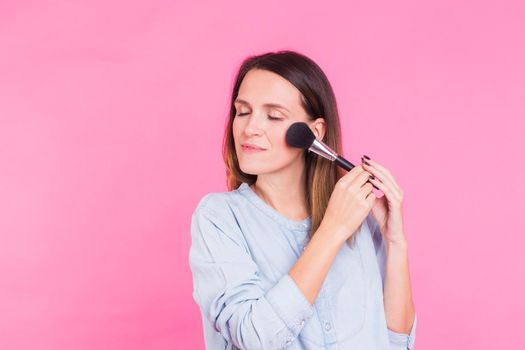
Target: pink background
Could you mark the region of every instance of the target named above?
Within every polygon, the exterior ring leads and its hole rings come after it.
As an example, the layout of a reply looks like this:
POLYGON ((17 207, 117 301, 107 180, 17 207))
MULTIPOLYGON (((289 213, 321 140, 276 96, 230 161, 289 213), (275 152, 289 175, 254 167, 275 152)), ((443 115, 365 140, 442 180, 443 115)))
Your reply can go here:
POLYGON ((37 1, 3 0, 0 5, 0 349, 101 349, 204 349, 200 313, 192 298, 192 281, 188 263, 191 213, 204 193, 226 190, 220 148, 234 73, 245 56, 282 49, 293 49, 308 55, 323 68, 335 89, 343 124, 344 155, 354 163, 365 153, 391 170, 405 192, 406 232, 409 240, 412 284, 419 322, 416 349, 466 349, 525 348, 522 326, 525 313, 525 277, 523 211, 525 168, 523 161, 525 102, 524 7, 520 1, 350 1, 311 3, 300 1, 37 1))

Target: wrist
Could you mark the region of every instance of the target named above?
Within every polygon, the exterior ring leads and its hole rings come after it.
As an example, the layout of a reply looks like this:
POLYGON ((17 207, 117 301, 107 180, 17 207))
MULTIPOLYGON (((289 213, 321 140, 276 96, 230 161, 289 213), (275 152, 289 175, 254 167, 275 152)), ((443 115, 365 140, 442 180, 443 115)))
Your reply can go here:
POLYGON ((338 245, 342 245, 346 240, 348 238, 348 234, 345 234, 344 230, 341 228, 336 228, 330 227, 326 225, 321 224, 317 233, 321 234, 318 236, 325 238, 334 243, 338 245))
POLYGON ((397 251, 402 251, 404 252, 408 250, 408 243, 406 239, 399 239, 401 240, 391 241, 387 242, 387 247, 388 251, 394 250, 397 251))

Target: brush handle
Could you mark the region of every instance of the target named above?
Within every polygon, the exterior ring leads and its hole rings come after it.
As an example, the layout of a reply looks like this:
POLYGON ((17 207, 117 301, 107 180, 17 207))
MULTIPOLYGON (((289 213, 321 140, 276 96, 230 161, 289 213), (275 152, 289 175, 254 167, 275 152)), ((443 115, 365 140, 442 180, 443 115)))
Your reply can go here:
POLYGON ((355 167, 354 166, 353 164, 344 158, 340 156, 338 156, 334 161, 337 165, 348 171, 355 167))
MULTIPOLYGON (((355 167, 353 164, 344 158, 340 156, 337 156, 337 157, 334 161, 337 165, 348 171, 355 167)), ((372 184, 372 185, 375 189, 380 190, 376 186, 372 184)))

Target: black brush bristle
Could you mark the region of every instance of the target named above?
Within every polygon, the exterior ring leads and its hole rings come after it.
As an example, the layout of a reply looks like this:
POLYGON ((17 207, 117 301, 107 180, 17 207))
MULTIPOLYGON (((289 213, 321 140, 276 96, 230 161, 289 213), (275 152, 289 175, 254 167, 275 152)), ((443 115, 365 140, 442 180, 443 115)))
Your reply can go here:
POLYGON ((289 127, 286 133, 286 141, 289 146, 299 148, 307 149, 311 146, 315 139, 315 135, 311 130, 306 123, 302 122, 296 122, 289 127))

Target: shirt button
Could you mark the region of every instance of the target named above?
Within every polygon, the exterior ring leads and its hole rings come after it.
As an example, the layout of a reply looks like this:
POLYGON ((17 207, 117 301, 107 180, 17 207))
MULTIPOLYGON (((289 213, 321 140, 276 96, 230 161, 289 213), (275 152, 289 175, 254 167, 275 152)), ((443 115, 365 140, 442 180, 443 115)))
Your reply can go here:
POLYGON ((326 331, 330 331, 331 330, 331 326, 329 322, 326 322, 325 325, 325 329, 326 331))
POLYGON ((303 319, 300 323, 300 326, 302 326, 306 323, 305 322, 303 319))

